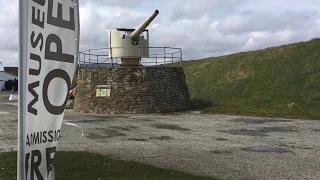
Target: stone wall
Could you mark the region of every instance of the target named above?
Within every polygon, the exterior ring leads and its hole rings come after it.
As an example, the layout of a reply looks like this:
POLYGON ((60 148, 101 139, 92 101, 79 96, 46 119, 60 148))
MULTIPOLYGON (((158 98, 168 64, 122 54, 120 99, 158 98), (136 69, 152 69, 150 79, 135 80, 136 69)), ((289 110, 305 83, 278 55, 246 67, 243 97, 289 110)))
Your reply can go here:
POLYGON ((117 68, 94 69, 79 69, 76 95, 74 105, 74 110, 78 112, 90 113, 111 114, 149 113, 172 112, 189 110, 190 106, 190 98, 185 79, 183 68, 179 67, 115 67, 117 68), (107 85, 111 89, 110 96, 96 97, 96 87, 99 85, 107 85))

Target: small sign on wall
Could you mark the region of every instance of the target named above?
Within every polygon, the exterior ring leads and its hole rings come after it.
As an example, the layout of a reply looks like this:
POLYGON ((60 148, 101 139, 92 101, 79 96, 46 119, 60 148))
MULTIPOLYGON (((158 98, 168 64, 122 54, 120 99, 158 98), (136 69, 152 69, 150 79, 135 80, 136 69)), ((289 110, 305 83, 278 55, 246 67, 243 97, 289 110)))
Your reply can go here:
POLYGON ((96 97, 110 97, 111 93, 111 85, 97 85, 96 88, 96 97))

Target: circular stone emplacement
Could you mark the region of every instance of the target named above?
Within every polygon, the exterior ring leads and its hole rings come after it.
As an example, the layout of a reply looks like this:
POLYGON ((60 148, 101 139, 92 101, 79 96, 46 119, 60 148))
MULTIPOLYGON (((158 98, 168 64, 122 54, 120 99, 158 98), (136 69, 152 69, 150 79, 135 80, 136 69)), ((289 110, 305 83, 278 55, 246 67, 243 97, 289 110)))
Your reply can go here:
POLYGON ((77 112, 107 114, 134 114, 157 113, 163 113, 183 111, 189 110, 190 106, 190 99, 187 85, 186 83, 184 71, 182 67, 141 67, 121 67, 94 69, 80 69, 78 73, 77 90, 74 105, 74 110, 77 112))
POLYGON ((288 153, 292 151, 289 150, 284 148, 276 147, 259 146, 258 146, 255 146, 251 147, 245 148, 246 151, 255 152, 269 152, 284 153, 288 153))

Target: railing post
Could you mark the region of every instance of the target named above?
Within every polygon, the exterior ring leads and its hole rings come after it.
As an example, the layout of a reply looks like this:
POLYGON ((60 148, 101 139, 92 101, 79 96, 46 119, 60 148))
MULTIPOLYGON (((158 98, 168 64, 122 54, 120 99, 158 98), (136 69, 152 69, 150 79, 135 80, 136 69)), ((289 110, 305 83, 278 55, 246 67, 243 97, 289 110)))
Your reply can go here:
POLYGON ((113 58, 111 56, 111 62, 113 68, 113 58))
POLYGON ((89 68, 91 68, 91 53, 89 48, 89 68))
POLYGON ((139 68, 141 65, 141 50, 139 45, 139 55, 138 59, 139 63, 139 68))
POLYGON ((164 47, 164 66, 166 66, 166 47, 164 47))
POLYGON ((174 60, 174 55, 173 54, 175 53, 172 53, 172 65, 174 62, 173 58, 174 60))
POLYGON ((157 57, 158 55, 156 53, 156 68, 157 66, 157 57))
POLYGON ((98 59, 99 59, 99 55, 97 55, 97 68, 99 66, 98 59))
POLYGON ((182 49, 180 49, 180 67, 182 67, 182 49))
POLYGON ((84 57, 83 64, 84 70, 86 66, 85 62, 86 64, 86 54, 84 52, 84 57))
POLYGON ((80 58, 81 54, 79 51, 78 58, 78 69, 80 69, 80 65, 81 61, 80 62, 81 56, 80 58))
POLYGON ((111 60, 111 66, 113 69, 113 64, 112 51, 112 47, 110 47, 108 48, 109 52, 109 57, 111 60))

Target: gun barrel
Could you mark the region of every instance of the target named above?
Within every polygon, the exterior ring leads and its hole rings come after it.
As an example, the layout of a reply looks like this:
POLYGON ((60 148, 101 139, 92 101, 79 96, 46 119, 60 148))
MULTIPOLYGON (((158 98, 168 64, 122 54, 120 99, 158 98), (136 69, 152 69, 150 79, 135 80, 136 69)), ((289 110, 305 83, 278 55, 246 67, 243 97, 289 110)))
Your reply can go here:
POLYGON ((154 19, 159 13, 158 9, 157 11, 156 9, 153 14, 148 18, 136 29, 130 34, 131 38, 131 40, 133 43, 137 43, 139 39, 139 37, 141 34, 148 26, 154 19))

